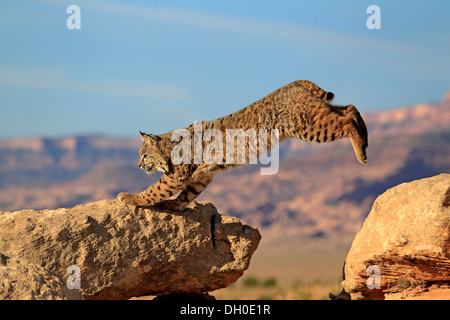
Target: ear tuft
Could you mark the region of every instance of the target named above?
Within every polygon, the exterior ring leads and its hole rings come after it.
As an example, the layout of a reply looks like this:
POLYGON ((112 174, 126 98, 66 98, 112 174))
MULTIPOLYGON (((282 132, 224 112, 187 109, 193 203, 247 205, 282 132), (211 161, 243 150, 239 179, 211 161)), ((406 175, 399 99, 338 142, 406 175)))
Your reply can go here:
POLYGON ((145 141, 146 138, 144 137, 148 136, 146 133, 139 131, 142 141, 145 141))

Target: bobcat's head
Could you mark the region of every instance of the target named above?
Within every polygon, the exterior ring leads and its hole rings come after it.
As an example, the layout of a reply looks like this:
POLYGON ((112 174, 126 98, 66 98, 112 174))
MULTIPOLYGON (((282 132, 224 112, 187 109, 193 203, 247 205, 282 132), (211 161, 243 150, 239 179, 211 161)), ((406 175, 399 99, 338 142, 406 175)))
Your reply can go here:
POLYGON ((148 134, 141 132, 140 133, 143 143, 139 151, 140 159, 138 166, 149 174, 159 171, 166 173, 169 171, 169 163, 161 153, 159 143, 163 139, 156 135, 148 134))

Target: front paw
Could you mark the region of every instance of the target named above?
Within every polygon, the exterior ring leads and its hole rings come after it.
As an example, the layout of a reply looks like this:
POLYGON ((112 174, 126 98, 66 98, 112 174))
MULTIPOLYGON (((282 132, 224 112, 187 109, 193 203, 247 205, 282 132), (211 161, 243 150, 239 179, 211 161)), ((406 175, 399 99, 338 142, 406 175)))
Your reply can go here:
POLYGON ((128 204, 133 205, 135 206, 136 204, 134 200, 134 196, 131 194, 124 192, 118 194, 117 199, 122 202, 128 204))

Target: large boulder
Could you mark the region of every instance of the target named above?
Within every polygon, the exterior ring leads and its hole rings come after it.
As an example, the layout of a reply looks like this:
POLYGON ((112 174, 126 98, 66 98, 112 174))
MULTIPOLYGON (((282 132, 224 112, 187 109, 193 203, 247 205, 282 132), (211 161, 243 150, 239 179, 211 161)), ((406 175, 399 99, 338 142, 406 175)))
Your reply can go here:
POLYGON ((0 251, 2 259, 0 266, 0 299, 126 299, 142 295, 195 294, 207 292, 225 287, 237 280, 249 266, 250 260, 259 243, 260 235, 257 229, 242 224, 237 218, 221 215, 211 203, 195 201, 181 212, 164 212, 136 208, 125 205, 115 200, 103 200, 67 209, 8 212, 0 212, 0 251))
POLYGON ((439 294, 429 295, 433 297, 450 298, 450 174, 442 174, 433 177, 402 184, 388 190, 377 198, 362 228, 357 234, 346 259, 344 288, 346 292, 350 293, 352 299, 420 298, 420 296, 429 294, 431 290, 439 290, 439 294))

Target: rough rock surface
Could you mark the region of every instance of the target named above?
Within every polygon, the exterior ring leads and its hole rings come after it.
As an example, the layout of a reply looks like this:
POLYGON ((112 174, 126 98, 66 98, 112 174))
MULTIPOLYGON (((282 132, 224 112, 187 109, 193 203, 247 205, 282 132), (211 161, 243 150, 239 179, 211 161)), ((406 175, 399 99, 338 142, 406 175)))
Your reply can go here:
POLYGON ((207 292, 225 287, 237 280, 248 267, 252 255, 261 239, 258 230, 242 224, 237 218, 220 215, 212 204, 205 202, 194 202, 181 212, 161 212, 148 209, 137 209, 114 200, 103 200, 67 209, 8 212, 0 212, 0 251, 2 259, 0 266, 0 299, 78 299, 125 299, 142 295, 191 294, 207 292), (67 268, 72 265, 79 267, 81 276, 80 289, 67 290, 66 280, 73 274, 67 273, 67 268))
POLYGON ((433 177, 402 184, 388 190, 377 198, 362 228, 356 236, 346 259, 345 272, 345 279, 342 284, 346 292, 350 293, 352 299, 392 299, 420 297, 426 292, 428 296, 438 297, 430 293, 431 290, 439 290, 441 297, 450 297, 450 174, 441 174, 433 177), (379 278, 375 273, 379 271, 379 278))
POLYGON ((54 275, 47 270, 39 266, 26 263, 26 262, 4 255, 0 253, 0 300, 53 300, 57 299, 66 300, 82 300, 81 294, 75 290, 69 290, 66 284, 61 278, 54 275))

